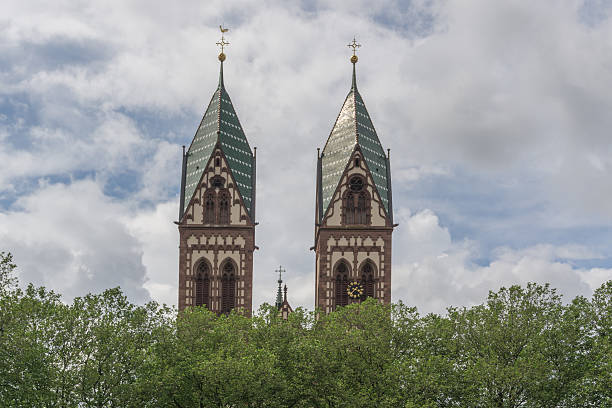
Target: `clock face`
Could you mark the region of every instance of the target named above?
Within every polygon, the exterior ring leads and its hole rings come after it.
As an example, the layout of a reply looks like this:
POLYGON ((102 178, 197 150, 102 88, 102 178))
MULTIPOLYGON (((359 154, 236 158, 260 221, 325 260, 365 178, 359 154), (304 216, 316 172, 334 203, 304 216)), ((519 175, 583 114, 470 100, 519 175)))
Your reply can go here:
POLYGON ((349 284, 347 288, 348 296, 354 299, 360 298, 362 296, 363 292, 363 287, 360 282, 354 281, 350 283, 349 284))

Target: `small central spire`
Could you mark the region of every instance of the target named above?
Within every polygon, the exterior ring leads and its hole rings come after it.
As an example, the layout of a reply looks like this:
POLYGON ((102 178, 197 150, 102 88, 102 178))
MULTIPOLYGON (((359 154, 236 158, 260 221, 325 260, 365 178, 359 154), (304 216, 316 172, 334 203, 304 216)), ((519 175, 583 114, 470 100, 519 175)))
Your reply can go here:
POLYGON ((281 267, 283 266, 279 266, 279 267, 275 272, 279 272, 278 284, 278 288, 276 300, 276 306, 279 310, 281 307, 283 302, 282 291, 282 273, 286 272, 287 271, 281 267))
POLYGON ((356 54, 356 49, 361 47, 361 44, 360 44, 356 42, 356 38, 354 37, 352 42, 348 44, 348 47, 353 49, 353 54, 350 60, 353 65, 352 84, 352 89, 355 90, 357 89, 356 82, 356 70, 355 66, 358 60, 358 58, 356 54))

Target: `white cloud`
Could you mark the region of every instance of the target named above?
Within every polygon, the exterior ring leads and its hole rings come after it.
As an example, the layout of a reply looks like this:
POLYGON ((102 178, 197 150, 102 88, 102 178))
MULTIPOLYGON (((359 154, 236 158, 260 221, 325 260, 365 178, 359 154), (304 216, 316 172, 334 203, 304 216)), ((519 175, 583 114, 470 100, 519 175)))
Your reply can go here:
POLYGON ((143 254, 141 245, 128 231, 122 219, 126 212, 125 204, 115 202, 104 195, 99 186, 94 181, 87 180, 65 185, 41 185, 37 191, 18 200, 17 210, 0 214, 0 239, 3 249, 13 253, 17 264, 20 280, 24 283, 31 282, 57 290, 69 299, 93 291, 99 291, 119 285, 132 301, 142 302, 149 299, 149 293, 142 287, 147 278, 142 261, 143 254))
POLYGON ((393 300, 416 306, 423 312, 443 312, 447 306, 466 306, 483 302, 489 290, 496 290, 500 287, 535 282, 542 284, 549 283, 561 293, 567 302, 577 295, 588 296, 605 281, 612 279, 612 269, 598 268, 579 268, 572 265, 571 261, 600 259, 602 255, 578 244, 557 246, 545 244, 519 249, 504 247, 494 250, 492 259, 487 265, 481 266, 474 261, 480 256, 476 243, 470 241, 452 242, 448 230, 440 225, 438 217, 431 210, 425 210, 412 215, 405 213, 400 218, 401 229, 396 230, 394 243, 393 300), (401 259, 397 255, 399 248, 401 252, 401 259))
POLYGON ((160 203, 154 209, 139 211, 135 216, 123 218, 131 234, 136 237, 142 246, 142 262, 146 269, 147 281, 143 284, 154 300, 171 305, 176 305, 178 294, 178 231, 176 225, 170 221, 177 218, 177 207, 176 200, 160 203))
MULTIPOLYGON (((82 132, 74 132, 68 129, 37 126, 14 134, 29 143, 27 149, 17 149, 9 143, 0 144, 0 161, 4 170, 0 173, 0 191, 21 179, 42 177, 54 175, 69 175, 77 171, 85 172, 96 171, 100 177, 105 177, 108 173, 140 167, 139 160, 143 160, 144 154, 159 147, 144 139, 132 120, 124 115, 113 112, 99 112, 100 118, 95 118, 82 132)), ((67 117, 64 123, 69 124, 72 118, 67 117)), ((25 143, 21 139, 18 143, 25 143)))

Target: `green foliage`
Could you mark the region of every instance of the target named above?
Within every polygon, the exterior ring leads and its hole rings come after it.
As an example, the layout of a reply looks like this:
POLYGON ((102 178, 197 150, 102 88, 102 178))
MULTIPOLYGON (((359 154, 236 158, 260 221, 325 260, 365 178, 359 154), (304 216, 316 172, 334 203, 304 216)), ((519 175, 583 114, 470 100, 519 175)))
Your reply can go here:
POLYGON ((172 324, 171 311, 154 303, 138 306, 129 303, 119 289, 110 289, 99 295, 88 295, 82 298, 76 298, 71 305, 62 303, 59 294, 29 285, 24 291, 17 288, 12 272, 15 267, 12 263, 10 255, 0 254, 0 407, 109 407, 126 406, 131 401, 134 387, 143 374, 141 367, 150 354, 150 347, 158 342, 159 332, 172 324))
POLYGON ((612 407, 612 281, 603 284, 590 299, 579 297, 565 305, 552 287, 531 284, 524 287, 514 286, 490 293, 485 303, 468 308, 449 308, 446 315, 419 315, 416 309, 403 304, 383 305, 372 299, 342 308, 328 315, 297 309, 285 322, 274 307, 264 304, 252 319, 236 313, 220 317, 203 308, 192 308, 180 313, 152 302, 141 307, 130 303, 118 288, 63 303, 57 293, 30 285, 23 290, 18 287, 10 254, 0 253, 0 407, 21 407, 477 407, 612 407))

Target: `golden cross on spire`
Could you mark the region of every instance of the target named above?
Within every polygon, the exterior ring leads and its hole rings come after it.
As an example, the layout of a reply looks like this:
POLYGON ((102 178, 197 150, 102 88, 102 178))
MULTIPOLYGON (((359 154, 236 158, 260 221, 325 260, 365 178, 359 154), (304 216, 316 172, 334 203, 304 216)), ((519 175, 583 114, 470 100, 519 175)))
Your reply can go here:
POLYGON ((351 61, 354 65, 358 60, 358 58, 356 55, 356 49, 362 46, 360 45, 362 44, 357 43, 355 37, 354 37, 352 42, 348 44, 348 48, 349 47, 353 49, 353 56, 351 57, 351 61))
POLYGON ((348 44, 348 48, 349 47, 353 49, 353 55, 356 55, 356 49, 362 46, 360 45, 362 44, 357 43, 355 37, 354 38, 351 43, 348 44))
POLYGON ((227 28, 223 28, 221 24, 219 27, 222 34, 222 39, 215 44, 221 47, 221 52, 219 55, 219 60, 223 62, 224 61, 226 57, 224 53, 224 47, 230 44, 229 42, 225 41, 224 34, 226 32, 230 30, 227 28))

